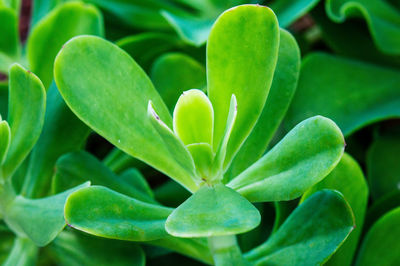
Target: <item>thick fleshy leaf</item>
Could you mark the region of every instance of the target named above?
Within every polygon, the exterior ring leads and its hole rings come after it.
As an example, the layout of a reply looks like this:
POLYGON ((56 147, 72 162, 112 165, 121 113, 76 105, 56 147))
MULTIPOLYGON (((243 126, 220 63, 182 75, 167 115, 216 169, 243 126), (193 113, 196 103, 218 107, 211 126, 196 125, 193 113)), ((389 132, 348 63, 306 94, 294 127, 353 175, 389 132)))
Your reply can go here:
POLYGON ((366 235, 360 248, 355 265, 357 266, 382 265, 398 265, 400 262, 400 244, 399 240, 400 236, 400 206, 386 214, 376 222, 366 235))
POLYGON ((86 181, 90 181, 92 185, 99 185, 104 186, 142 201, 155 203, 154 199, 150 198, 147 192, 142 191, 131 182, 120 177, 115 174, 91 154, 84 151, 77 152, 71 153, 62 156, 57 162, 55 174, 53 178, 52 189, 54 193, 58 193, 82 183, 86 181))
POLYGON ((90 236, 85 234, 67 231, 63 231, 59 235, 52 243, 49 248, 54 255, 57 265, 70 266, 79 266, 83 265, 92 266, 104 265, 123 266, 135 265, 140 266, 145 266, 145 254, 138 244, 130 242, 107 239, 90 236))
POLYGON ((195 88, 202 89, 206 87, 206 72, 204 66, 192 58, 182 53, 169 53, 161 56, 155 61, 152 67, 150 76, 154 84, 167 106, 172 111, 179 97, 184 91, 195 88))
POLYGON ((278 230, 264 243, 256 248, 245 254, 245 258, 256 265, 321 265, 334 253, 347 237, 354 227, 354 218, 350 207, 341 194, 331 190, 323 190, 315 193, 295 209, 295 210, 278 230))
POLYGON ((18 64, 14 64, 10 69, 9 100, 8 122, 11 130, 11 141, 7 156, 2 167, 4 177, 10 176, 22 162, 31 150, 39 137, 41 132, 44 120, 46 97, 46 93, 42 83, 33 73, 27 71, 18 64), (24 100, 29 98, 29 101, 24 100))
POLYGON ((340 162, 332 172, 320 182, 308 190, 303 196, 301 200, 305 200, 317 191, 324 189, 332 189, 337 190, 342 193, 344 197, 349 204, 354 214, 355 220, 355 228, 349 237, 335 253, 324 265, 333 265, 350 266, 352 262, 362 230, 368 201, 368 187, 361 169, 355 160, 345 153, 340 162))
POLYGON ((196 144, 191 144, 186 147, 189 151, 194 161, 197 170, 202 180, 206 180, 210 178, 211 176, 211 167, 213 162, 214 156, 211 145, 207 143, 194 143, 196 144))
POLYGON ((62 230, 66 224, 64 218, 64 205, 68 196, 73 192, 81 188, 89 186, 89 183, 86 183, 62 193, 44 198, 38 199, 28 199, 18 195, 7 207, 4 219, 8 226, 15 232, 22 237, 29 237, 37 246, 44 246, 51 242, 62 230))
POLYGON ((379 0, 326 0, 326 10, 329 17, 336 22, 341 22, 345 21, 347 17, 364 17, 367 23, 375 42, 375 43, 380 50, 388 54, 399 55, 400 53, 400 11, 392 7, 388 2, 379 0))
POLYGON ((303 62, 297 89, 291 105, 288 111, 286 122, 289 128, 304 119, 317 114, 331 118, 336 122, 346 136, 359 129, 374 122, 381 120, 400 116, 400 92, 399 88, 400 80, 400 72, 396 70, 377 66, 357 61, 320 53, 315 53, 308 56, 303 62), (318 72, 318 79, 314 74, 318 72))
POLYGON ((396 138, 383 138, 383 137, 374 141, 368 151, 367 158, 368 181, 370 185, 371 194, 375 200, 379 199, 381 197, 396 191, 400 191, 400 165, 397 157, 400 155, 400 139, 396 138))
POLYGON ((93 129, 121 150, 145 162, 164 173, 183 185, 188 189, 194 191, 197 187, 193 180, 195 174, 193 165, 181 165, 175 158, 170 155, 169 148, 152 124, 147 114, 148 103, 150 99, 161 119, 170 127, 173 123, 167 108, 142 69, 123 51, 112 43, 93 36, 82 36, 74 38, 67 43, 57 56, 55 63, 55 79, 58 87, 66 102, 76 115, 93 129))
POLYGON ((25 238, 17 237, 14 241, 13 247, 6 260, 2 265, 5 266, 13 266, 17 265, 26 266, 33 266, 37 264, 38 254, 39 249, 37 247, 31 240, 25 238))
POLYGON ((32 27, 44 17, 52 10, 57 6, 64 3, 69 0, 36 0, 32 2, 31 19, 30 23, 30 27, 32 27))
POLYGON ((285 0, 276 1, 272 2, 269 6, 276 14, 281 27, 287 27, 293 22, 297 19, 301 17, 316 5, 321 0, 299 0, 295 1, 285 0))
POLYGON ((342 133, 335 123, 331 120, 320 116, 316 116, 308 119, 300 123, 293 129, 275 146, 265 155, 241 174, 227 184, 230 187, 236 190, 252 202, 290 200, 299 197, 309 188, 320 181, 331 172, 340 160, 344 151, 344 139, 342 133))
MULTIPOLYGON (((21 193, 24 197, 35 198, 42 197, 48 194, 53 174, 56 161, 60 156, 68 152, 80 150, 83 146, 90 131, 91 130, 74 115, 65 103, 57 89, 54 81, 47 92, 47 99, 45 119, 42 132, 30 155, 29 168, 25 177, 23 187, 21 193)), ((84 182, 88 180, 81 180, 83 181, 75 184, 76 185, 84 182)), ((65 191, 66 188, 57 192, 65 191)))
POLYGON ((243 5, 225 11, 216 21, 211 31, 207 45, 207 65, 208 95, 214 108, 215 123, 213 147, 215 151, 222 140, 229 109, 232 94, 236 95, 238 106, 238 115, 229 142, 225 162, 225 167, 229 164, 242 143, 250 133, 262 112, 268 94, 277 60, 279 44, 279 29, 276 17, 272 11, 267 7, 255 5, 243 5))
POLYGON ((8 121, 2 121, 0 115, 0 166, 1 166, 7 154, 10 143, 11 137, 11 133, 10 128, 7 122, 8 121))
POLYGON ((76 2, 62 4, 50 13, 33 28, 29 36, 27 43, 27 55, 30 66, 33 72, 37 74, 47 89, 53 80, 53 67, 54 59, 64 43, 75 36, 86 34, 95 35, 103 35, 103 23, 101 14, 94 6, 76 2))
POLYGON ((235 157, 227 175, 232 178, 239 174, 262 156, 274 134, 282 120, 288 108, 295 91, 299 74, 300 66, 300 52, 296 41, 290 33, 281 29, 280 32, 280 38, 278 60, 273 79, 270 91, 263 110, 257 122, 252 131, 235 157))
MULTIPOLYGON (((146 32, 134 35, 128 36, 116 41, 116 45, 117 45, 128 53, 144 70, 148 70, 155 59, 159 56, 169 51, 174 50, 183 46, 183 42, 176 37, 170 34, 154 32, 146 32)), ((174 71, 174 68, 169 70, 174 71)))
POLYGON ((397 208, 400 204, 400 192, 395 192, 391 193, 384 196, 375 201, 372 205, 368 208, 367 213, 365 220, 364 230, 363 231, 365 232, 379 219, 386 213, 393 209, 397 208))
POLYGON ((8 84, 6 83, 1 83, 0 81, 0 116, 5 117, 7 117, 8 109, 8 84))
POLYGON ((173 114, 173 128, 175 133, 182 141, 186 145, 198 143, 207 143, 212 145, 213 130, 214 124, 214 116, 213 107, 207 96, 201 90, 195 89, 190 90, 182 93, 177 102, 173 114))
POLYGON ((170 214, 166 222, 165 227, 168 233, 174 236, 181 237, 204 237, 230 235, 242 233, 250 230, 256 227, 260 222, 261 218, 257 209, 243 197, 233 190, 221 184, 218 184, 213 187, 206 185, 202 187, 181 205, 170 214))
POLYGON ((146 195, 150 198, 154 199, 154 194, 152 190, 144 176, 140 173, 140 171, 134 168, 129 168, 120 174, 119 178, 120 178, 131 185, 133 187, 137 188, 140 192, 145 194, 146 195))
POLYGON ((94 186, 81 189, 70 195, 67 200, 65 207, 65 218, 69 226, 93 235, 115 239, 135 241, 145 241, 159 239, 168 236, 164 227, 166 218, 172 211, 172 209, 152 204, 142 202, 101 186, 94 186))

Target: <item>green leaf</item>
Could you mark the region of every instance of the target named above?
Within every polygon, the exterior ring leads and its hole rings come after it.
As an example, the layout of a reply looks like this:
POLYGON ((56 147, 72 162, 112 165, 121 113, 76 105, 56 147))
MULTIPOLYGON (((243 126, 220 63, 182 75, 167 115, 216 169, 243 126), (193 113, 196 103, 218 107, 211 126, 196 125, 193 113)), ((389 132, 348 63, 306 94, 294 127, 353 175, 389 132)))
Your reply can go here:
POLYGON ((31 150, 39 137, 41 132, 44 120, 46 97, 46 93, 42 83, 34 74, 26 70, 16 63, 10 68, 9 101, 8 121, 11 131, 11 141, 7 156, 2 167, 4 177, 10 177, 13 173, 22 162, 31 150))
POLYGON ((330 190, 323 190, 313 194, 307 200, 297 207, 275 234, 274 234, 264 243, 256 248, 245 254, 245 258, 256 265, 321 265, 334 253, 347 237, 354 227, 354 218, 350 207, 340 193, 330 190))
POLYGON ((82 183, 86 181, 90 181, 92 185, 99 185, 104 186, 139 200, 147 202, 155 203, 154 199, 148 196, 147 192, 141 190, 130 182, 116 175, 96 158, 92 155, 84 151, 80 151, 78 152, 68 153, 59 158, 56 164, 56 170, 53 178, 52 189, 54 193, 58 193, 82 183))
POLYGON ((69 194, 81 188, 89 186, 89 183, 86 183, 62 193, 44 198, 38 199, 28 199, 18 195, 7 207, 4 219, 8 226, 15 232, 22 237, 29 237, 37 246, 44 246, 51 242, 63 229, 66 224, 64 218, 64 205, 69 194))
POLYGON ((294 97, 287 114, 286 123, 289 128, 302 120, 311 116, 318 114, 331 118, 336 122, 346 136, 363 127, 374 122, 381 120, 400 116, 400 92, 398 84, 400 84, 400 78, 399 71, 393 69, 380 67, 357 61, 320 53, 314 53, 306 57, 303 61, 297 90, 294 97), (318 72, 318 78, 314 74, 318 72))
POLYGON ((215 123, 213 147, 215 151, 222 140, 232 94, 236 96, 238 104, 238 114, 234 128, 230 137, 225 162, 225 168, 231 161, 238 149, 249 134, 260 116, 268 94, 277 60, 279 44, 279 29, 277 20, 274 14, 269 8, 256 5, 243 5, 225 11, 216 21, 211 31, 207 45, 207 65, 208 95, 214 108, 215 123))
POLYGON ((326 177, 320 182, 305 192, 301 200, 302 202, 317 191, 325 189, 332 189, 337 190, 342 193, 344 197, 349 204, 354 214, 355 220, 355 229, 349 237, 330 259, 323 265, 334 265, 351 266, 353 259, 362 230, 368 201, 368 187, 362 171, 360 167, 354 159, 345 153, 336 168, 326 177))
MULTIPOLYGON (((183 47, 183 42, 176 37, 170 34, 154 32, 146 32, 134 35, 128 36, 116 41, 116 45, 117 45, 128 53, 144 70, 148 70, 155 59, 159 56, 169 51, 179 48, 183 47)), ((169 69, 170 71, 174 71, 174 69, 169 69)), ((155 84, 156 88, 158 86, 155 84)))
POLYGON ((185 91, 194 88, 202 89, 206 87, 206 72, 204 66, 192 58, 182 53, 168 53, 159 57, 154 63, 151 69, 150 76, 154 84, 167 106, 172 111, 180 95, 185 91))
POLYGON ((208 180, 211 176, 211 166, 213 162, 214 156, 211 145, 207 143, 195 143, 187 146, 187 148, 191 155, 194 161, 196 168, 197 172, 198 170, 199 175, 203 181, 208 180))
POLYGON ((193 192, 198 187, 191 178, 195 176, 194 168, 190 165, 180 165, 178 161, 170 155, 169 148, 152 124, 147 114, 148 101, 151 100, 161 119, 168 126, 172 126, 172 120, 167 108, 142 69, 121 49, 109 42, 94 36, 83 36, 74 38, 68 42, 60 52, 55 61, 55 79, 58 87, 64 99, 76 115, 93 129, 121 150, 145 162, 174 179, 193 192))
POLYGON ((119 178, 120 178, 131 185, 131 186, 136 188, 142 193, 146 194, 149 198, 154 199, 154 194, 148 183, 144 176, 140 173, 140 171, 134 168, 129 168, 120 174, 119 178))
POLYGON ((364 17, 367 23, 372 36, 378 48, 385 53, 395 55, 400 55, 400 11, 396 9, 391 5, 385 1, 375 0, 326 0, 326 12, 331 19, 337 22, 342 22, 346 20, 346 18, 357 17, 364 17))
POLYGON ((265 155, 255 163, 226 185, 236 190, 245 197, 252 202, 273 201, 291 200, 300 196, 309 188, 320 181, 331 172, 340 160, 344 151, 344 139, 342 133, 335 123, 331 120, 320 116, 316 116, 308 119, 300 123, 293 129, 275 146, 265 155))
MULTIPOLYGON (((6 56, 16 59, 19 55, 20 51, 19 42, 18 23, 18 19, 16 11, 11 8, 9 8, 0 4, 0 31, 2 36, 0 39, 0 54, 4 54, 6 56)), ((6 69, 5 64, 3 67, 3 61, 0 64, 2 66, 0 69, 4 71, 6 69)))
MULTIPOLYGON (((24 178, 24 182, 21 194, 26 197, 33 198, 43 197, 48 194, 50 187, 56 161, 62 155, 69 152, 80 150, 83 146, 90 131, 91 130, 74 115, 65 103, 60 94, 54 82, 53 82, 47 94, 47 101, 45 119, 42 132, 30 156, 28 173, 24 178)), ((77 185, 87 180, 83 180, 75 185, 77 185)), ((63 191, 68 188, 59 191, 63 191)))
POLYGON ((165 220, 172 211, 170 208, 142 202, 101 186, 92 186, 92 187, 81 189, 70 195, 67 200, 65 207, 65 218, 68 224, 72 227, 90 234, 107 238, 135 241, 146 241, 158 239, 168 236, 164 228, 165 220))
POLYGON ((278 20, 281 27, 287 27, 296 20, 304 15, 316 5, 321 0, 298 0, 296 1, 286 0, 273 1, 269 6, 277 15, 278 20))
POLYGON ((24 238, 19 237, 15 238, 13 246, 11 251, 8 256, 6 261, 1 265, 6 266, 16 266, 14 265, 23 266, 33 266, 37 264, 38 254, 39 249, 37 247, 31 240, 24 238))
POLYGON ((175 133, 182 141, 186 145, 198 143, 207 143, 211 145, 212 141, 214 122, 214 118, 213 107, 207 96, 200 90, 196 89, 190 90, 182 93, 177 102, 173 114, 173 128, 175 133))
POLYGON ((47 89, 53 80, 53 62, 58 52, 64 43, 74 36, 86 34, 97 35, 103 35, 103 23, 101 14, 94 6, 76 2, 61 4, 35 25, 30 34, 27 43, 27 56, 30 67, 38 76, 43 82, 47 89))
POLYGON ((400 206, 386 214, 376 222, 366 235, 360 248, 355 265, 357 266, 376 265, 398 265, 400 261, 399 253, 400 249, 400 243, 398 240, 400 237, 400 206))
POLYGON ((396 191, 400 191, 400 166, 397 157, 400 153, 400 139, 396 138, 382 137, 374 141, 368 151, 367 156, 367 174, 372 196, 376 200, 385 195, 396 191))
POLYGON ((10 128, 7 122, 8 121, 1 121, 1 115, 0 118, 0 167, 6 157, 9 148, 11 137, 11 133, 10 128))
POLYGON ((277 66, 275 70, 271 88, 262 113, 252 131, 235 157, 227 176, 232 177, 236 176, 257 160, 262 156, 283 118, 288 108, 295 91, 300 71, 300 52, 296 41, 290 33, 281 29, 280 32, 280 40, 277 66))
POLYGON ((207 16, 203 17, 193 16, 188 14, 180 15, 176 15, 172 13, 166 11, 162 11, 163 16, 175 30, 177 32, 181 39, 190 44, 196 46, 200 46, 206 42, 211 30, 213 24, 216 18, 207 16))
POLYGON ((202 187, 181 205, 170 214, 166 222, 165 227, 168 233, 174 236, 181 237, 202 237, 232 235, 242 233, 250 230, 256 227, 260 222, 261 218, 257 209, 250 203, 233 190, 221 184, 218 184, 213 187, 206 185, 202 187))
POLYGON ((51 243, 50 249, 55 258, 57 265, 72 266, 79 266, 83 265, 92 266, 104 265, 123 266, 134 265, 141 266, 145 266, 145 254, 138 244, 130 242, 120 241, 95 237, 84 234, 77 234, 76 232, 64 231, 51 243))

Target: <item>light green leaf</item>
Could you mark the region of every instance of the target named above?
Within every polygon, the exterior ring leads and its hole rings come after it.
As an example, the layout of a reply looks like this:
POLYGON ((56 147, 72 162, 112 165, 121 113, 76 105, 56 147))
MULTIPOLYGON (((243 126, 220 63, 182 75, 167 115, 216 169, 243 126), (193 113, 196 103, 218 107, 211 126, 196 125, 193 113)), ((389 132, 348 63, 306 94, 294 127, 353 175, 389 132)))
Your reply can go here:
POLYGON ((289 32, 280 29, 280 38, 278 60, 273 79, 270 91, 263 110, 257 122, 252 131, 235 157, 229 170, 226 175, 231 178, 236 176, 261 157, 267 148, 269 143, 282 120, 288 108, 295 91, 300 70, 300 52, 295 39, 289 32))
POLYGON ((229 105, 232 94, 236 95, 238 106, 238 115, 234 128, 230 137, 225 162, 225 168, 230 162, 242 143, 250 133, 262 112, 268 94, 277 60, 279 44, 279 29, 277 20, 274 14, 269 8, 256 5, 243 5, 225 11, 216 21, 211 31, 207 45, 207 65, 208 95, 214 108, 215 123, 213 147, 215 151, 222 140, 229 109, 229 105))
POLYGON ((24 238, 19 237, 15 238, 13 246, 11 251, 8 256, 6 261, 1 265, 4 266, 16 266, 14 265, 23 266, 33 266, 37 264, 38 254, 39 249, 37 247, 31 240, 24 238))
POLYGON ((376 222, 366 235, 360 248, 355 265, 358 266, 383 265, 381 266, 398 265, 400 262, 400 242, 398 241, 400 237, 400 206, 386 214, 376 222))
POLYGON ((93 186, 87 188, 81 189, 70 195, 67 200, 65 207, 65 218, 68 224, 72 227, 90 234, 107 238, 135 241, 145 241, 159 239, 168 236, 164 228, 165 220, 172 211, 172 209, 152 204, 142 202, 111 190, 107 188, 99 186, 93 186))
POLYGON ((214 122, 214 116, 213 107, 207 96, 200 90, 196 89, 190 90, 182 93, 177 102, 173 114, 173 128, 175 133, 182 141, 186 145, 198 143, 207 143, 212 145, 212 141, 214 122))
POLYGON ((84 234, 79 234, 75 232, 67 231, 62 231, 59 235, 52 243, 49 248, 54 255, 57 265, 70 266, 79 266, 83 265, 90 266, 108 265, 119 266, 131 266, 129 265, 141 266, 145 266, 145 254, 138 244, 130 242, 100 238, 84 234))
POLYGON ((64 218, 64 205, 69 194, 81 188, 89 186, 89 183, 86 183, 62 193, 44 198, 38 199, 28 199, 18 195, 7 207, 4 219, 8 226, 21 237, 29 237, 37 246, 44 246, 51 242, 63 229, 66 224, 64 218))
POLYGON ((261 218, 257 209, 250 203, 233 190, 221 184, 218 184, 213 187, 206 185, 202 187, 181 205, 170 214, 166 222, 165 227, 168 233, 174 236, 181 237, 204 237, 230 235, 242 233, 250 230, 256 227, 260 222, 261 218))
POLYGON ((8 121, 2 121, 0 115, 0 166, 1 166, 7 154, 9 148, 11 137, 11 133, 10 128, 7 122, 8 121))
POLYGON ((343 244, 324 265, 332 265, 351 266, 353 259, 362 230, 368 201, 368 187, 362 171, 360 167, 354 159, 345 153, 336 168, 326 177, 320 182, 305 192, 301 200, 302 202, 317 191, 325 189, 332 189, 337 190, 342 193, 344 197, 349 204, 355 216, 355 228, 347 240, 343 244))
POLYGON ((272 235, 266 242, 245 254, 245 258, 256 265, 284 265, 288 266, 295 265, 321 265, 334 253, 347 237, 354 227, 354 218, 350 207, 340 193, 330 190, 323 190, 313 194, 303 203, 297 207, 275 234, 272 235))
POLYGON ((301 72, 296 92, 287 114, 286 123, 289 128, 305 118, 318 114, 331 118, 336 122, 346 136, 363 127, 374 122, 381 120, 400 116, 400 92, 399 88, 400 80, 400 72, 394 69, 381 67, 357 61, 320 53, 314 53, 306 57, 303 61, 301 72), (319 73, 317 79, 315 73, 319 73))
POLYGON ((400 165, 397 157, 400 155, 400 139, 396 138, 382 137, 374 141, 368 151, 367 156, 367 174, 372 196, 376 200, 387 194, 400 191, 400 165))
POLYGON ((150 76, 154 84, 167 106, 172 111, 179 97, 182 93, 184 91, 194 88, 202 89, 206 87, 206 71, 203 65, 187 55, 180 53, 168 53, 159 57, 154 63, 151 69, 150 76))
POLYGON ((320 181, 331 172, 340 160, 344 151, 344 139, 342 133, 335 123, 331 120, 320 116, 316 116, 308 119, 300 123, 293 129, 275 146, 265 155, 242 173, 227 184, 230 187, 236 190, 252 202, 273 201, 291 200, 300 196, 309 188, 320 181))
POLYGON ((55 174, 53 178, 52 189, 54 193, 58 193, 82 183, 86 181, 90 181, 92 185, 98 185, 105 186, 116 191, 145 202, 155 203, 154 199, 150 197, 145 191, 142 191, 131 183, 115 174, 91 154, 84 151, 80 151, 78 152, 68 153, 59 158, 56 164, 55 170, 55 174))
MULTIPOLYGON (((30 155, 29 168, 25 177, 23 187, 21 193, 24 197, 35 198, 42 197, 48 194, 50 187, 56 161, 60 156, 68 152, 80 150, 83 146, 90 131, 91 130, 74 115, 65 103, 60 94, 54 82, 53 82, 47 94, 47 101, 45 119, 42 132, 30 155)), ((81 180, 83 181, 75 184, 76 185, 88 180, 81 180)), ((66 188, 57 192, 65 191, 66 188)))
POLYGON ((191 155, 194 161, 196 168, 197 172, 198 170, 199 175, 203 181, 208 180, 211 176, 211 166, 213 162, 214 156, 211 145, 207 143, 195 143, 187 146, 187 148, 191 155))
POLYGON ((326 0, 326 12, 331 19, 337 22, 342 22, 346 20, 346 18, 357 17, 364 17, 367 23, 375 43, 380 50, 387 54, 398 55, 400 54, 400 11, 393 7, 385 1, 377 0, 326 0))
POLYGON ((109 42, 93 36, 83 36, 74 38, 68 42, 60 52, 55 61, 55 79, 58 87, 64 99, 76 115, 93 129, 121 150, 145 162, 164 173, 183 185, 193 192, 197 187, 192 179, 195 175, 193 166, 188 165, 182 166, 175 158, 171 157, 168 147, 152 124, 147 114, 148 101, 151 100, 161 119, 168 126, 172 126, 172 120, 167 108, 142 69, 121 49, 109 42))
POLYGON ((8 121, 11 131, 11 141, 7 156, 2 167, 3 173, 5 178, 11 176, 13 173, 22 162, 31 150, 39 137, 41 132, 44 120, 46 97, 46 93, 42 83, 34 74, 26 70, 16 63, 10 68, 9 77, 9 102, 8 121))
POLYGON ((53 80, 53 67, 54 59, 64 43, 74 36, 86 34, 97 35, 103 35, 103 23, 101 14, 94 6, 85 4, 78 2, 73 2, 60 5, 39 22, 35 26, 32 30, 27 41, 27 56, 30 67, 34 73, 36 73, 47 89, 53 80))

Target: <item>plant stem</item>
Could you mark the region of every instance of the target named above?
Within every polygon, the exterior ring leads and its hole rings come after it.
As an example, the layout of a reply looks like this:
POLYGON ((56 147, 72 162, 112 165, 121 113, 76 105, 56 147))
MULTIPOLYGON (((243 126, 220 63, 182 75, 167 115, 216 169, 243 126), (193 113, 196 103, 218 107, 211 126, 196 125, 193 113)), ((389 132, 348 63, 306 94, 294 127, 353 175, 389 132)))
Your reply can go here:
POLYGON ((236 236, 234 235, 227 236, 219 236, 209 237, 208 240, 209 245, 214 261, 215 265, 220 266, 227 266, 236 265, 234 266, 248 265, 248 264, 243 257, 239 247, 237 243, 236 236))

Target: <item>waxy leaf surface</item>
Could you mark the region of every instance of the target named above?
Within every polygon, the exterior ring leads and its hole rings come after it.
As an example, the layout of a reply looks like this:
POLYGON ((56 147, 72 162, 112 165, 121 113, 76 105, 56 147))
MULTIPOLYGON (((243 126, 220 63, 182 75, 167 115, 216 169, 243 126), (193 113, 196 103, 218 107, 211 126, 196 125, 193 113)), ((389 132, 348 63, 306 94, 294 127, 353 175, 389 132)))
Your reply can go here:
POLYGON ((213 26, 207 44, 207 69, 208 95, 213 106, 215 121, 213 149, 216 150, 222 139, 224 132, 232 94, 236 95, 238 106, 238 114, 234 128, 230 137, 225 162, 225 167, 230 163, 233 157, 254 126, 262 112, 269 90, 272 81, 277 59, 279 44, 279 29, 276 17, 269 8, 255 5, 243 5, 226 10, 217 20, 213 26))
POLYGON ((344 139, 342 133, 335 123, 331 120, 320 116, 316 116, 308 119, 300 123, 293 129, 276 145, 264 156, 227 184, 230 187, 236 190, 252 202, 290 200, 300 196, 309 188, 320 181, 329 174, 340 160, 344 150, 344 139))

